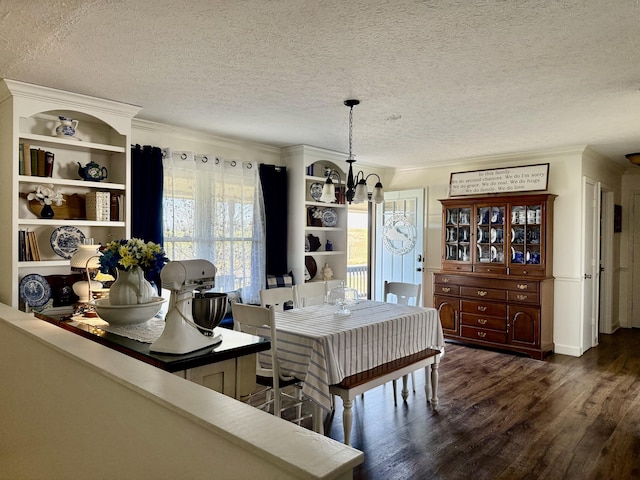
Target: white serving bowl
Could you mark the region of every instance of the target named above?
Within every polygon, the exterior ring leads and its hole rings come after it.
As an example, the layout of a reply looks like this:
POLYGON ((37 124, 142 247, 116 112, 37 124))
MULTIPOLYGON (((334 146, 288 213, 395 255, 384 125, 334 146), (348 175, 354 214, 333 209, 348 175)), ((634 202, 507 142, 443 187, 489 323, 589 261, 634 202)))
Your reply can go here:
POLYGON ((160 310, 166 299, 159 297, 154 297, 151 302, 142 304, 128 305, 111 305, 108 297, 94 300, 89 302, 95 309, 100 318, 112 325, 132 325, 146 322, 155 316, 160 310))

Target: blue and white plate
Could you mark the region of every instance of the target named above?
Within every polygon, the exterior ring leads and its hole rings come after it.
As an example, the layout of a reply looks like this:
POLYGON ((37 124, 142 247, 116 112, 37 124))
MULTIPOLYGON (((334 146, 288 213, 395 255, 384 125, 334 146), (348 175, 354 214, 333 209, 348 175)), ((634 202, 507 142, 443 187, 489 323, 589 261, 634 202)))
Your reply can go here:
POLYGON ((33 307, 40 307, 46 304, 51 299, 51 288, 47 280, 42 276, 38 274, 28 274, 22 278, 19 284, 19 295, 26 305, 33 307))
POLYGON ((53 250, 56 254, 66 259, 70 259, 84 241, 85 237, 84 232, 73 226, 62 226, 55 229, 52 233, 50 239, 50 243, 53 250))
POLYGON ((323 184, 319 182, 312 182, 310 186, 310 195, 314 201, 320 201, 320 199, 322 195, 323 184))
POLYGON ((336 226, 338 219, 337 213, 331 208, 325 208, 322 213, 321 221, 324 227, 332 227, 336 226))

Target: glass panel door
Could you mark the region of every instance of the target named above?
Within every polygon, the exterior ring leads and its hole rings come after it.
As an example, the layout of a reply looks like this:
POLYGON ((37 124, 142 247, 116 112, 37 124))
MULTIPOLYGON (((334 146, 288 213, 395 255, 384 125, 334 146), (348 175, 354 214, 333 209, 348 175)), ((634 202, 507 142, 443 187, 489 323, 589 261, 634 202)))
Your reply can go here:
POLYGON ((481 206, 477 208, 476 255, 476 261, 482 263, 495 263, 504 264, 505 259, 504 252, 504 226, 505 206, 481 206))
POLYGON ((511 242, 510 263, 518 265, 540 265, 542 260, 540 247, 542 235, 541 227, 542 219, 542 205, 538 204, 536 205, 513 205, 511 211, 511 242))
POLYGON ((471 216, 471 207, 464 207, 462 208, 447 208, 445 213, 446 217, 445 236, 445 260, 451 261, 470 262, 471 258, 470 242, 471 236, 470 224, 471 216))

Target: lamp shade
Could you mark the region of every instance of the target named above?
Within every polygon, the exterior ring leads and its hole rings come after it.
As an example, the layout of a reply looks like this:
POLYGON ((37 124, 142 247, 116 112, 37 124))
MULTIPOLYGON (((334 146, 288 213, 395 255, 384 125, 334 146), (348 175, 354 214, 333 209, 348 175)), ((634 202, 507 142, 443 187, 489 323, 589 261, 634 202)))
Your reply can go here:
POLYGON ((357 184, 352 202, 356 204, 365 202, 367 200, 368 196, 367 188, 366 184, 365 179, 361 179, 357 184))
POLYGON ((374 203, 379 204, 383 202, 384 200, 384 196, 383 187, 380 181, 375 186, 372 194, 371 201, 374 203))
POLYGON ((326 203, 331 203, 335 201, 335 186, 330 178, 327 178, 322 190, 322 194, 319 201, 326 203))
POLYGON ((71 268, 84 270, 88 268, 91 269, 95 269, 99 267, 99 258, 101 254, 99 250, 100 245, 91 245, 93 244, 85 245, 83 244, 78 246, 78 250, 73 255, 70 260, 70 264, 71 268))
POLYGON ((640 166, 640 152, 638 153, 634 153, 626 154, 625 156, 632 164, 640 166))

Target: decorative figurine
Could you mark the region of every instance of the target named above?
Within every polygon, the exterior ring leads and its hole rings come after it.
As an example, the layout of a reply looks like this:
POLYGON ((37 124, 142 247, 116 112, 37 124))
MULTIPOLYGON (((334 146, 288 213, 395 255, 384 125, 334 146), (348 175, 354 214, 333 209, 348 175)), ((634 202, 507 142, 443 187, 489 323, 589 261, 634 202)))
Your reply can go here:
POLYGON ((322 278, 324 281, 328 281, 333 279, 333 272, 331 268, 328 264, 329 263, 325 263, 325 264, 321 271, 322 278))

